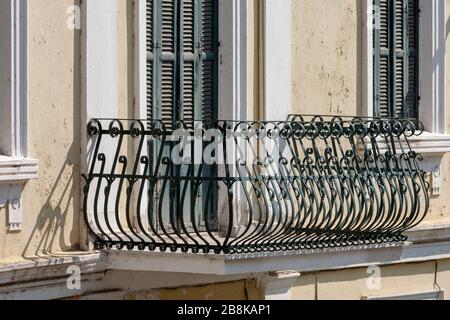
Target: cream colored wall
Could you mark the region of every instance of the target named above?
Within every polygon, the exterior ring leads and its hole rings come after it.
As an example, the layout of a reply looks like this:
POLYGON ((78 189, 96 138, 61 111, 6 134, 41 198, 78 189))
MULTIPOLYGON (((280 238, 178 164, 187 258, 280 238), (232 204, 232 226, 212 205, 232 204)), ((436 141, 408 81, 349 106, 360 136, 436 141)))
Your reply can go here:
POLYGON ((373 283, 371 279, 372 273, 364 268, 315 273, 302 275, 294 286, 292 293, 294 300, 358 300, 369 297, 408 295, 418 293, 431 292, 439 289, 444 290, 446 300, 450 300, 450 260, 440 260, 421 263, 386 266, 380 268, 381 280, 378 287, 370 287, 373 283))
POLYGON ((358 54, 359 54, 358 19, 360 0, 296 0, 292 2, 293 22, 293 65, 292 69, 293 75, 293 112, 305 114, 337 114, 350 115, 355 114, 359 99, 360 88, 358 54))

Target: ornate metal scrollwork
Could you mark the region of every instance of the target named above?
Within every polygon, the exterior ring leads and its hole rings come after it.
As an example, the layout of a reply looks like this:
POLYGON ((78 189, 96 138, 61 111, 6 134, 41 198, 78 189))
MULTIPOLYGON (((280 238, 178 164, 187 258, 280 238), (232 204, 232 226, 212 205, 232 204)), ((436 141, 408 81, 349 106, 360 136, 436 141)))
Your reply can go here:
POLYGON ((429 186, 419 164, 423 157, 410 148, 408 139, 423 132, 422 123, 412 119, 379 119, 292 115, 287 121, 269 122, 220 121, 212 123, 198 122, 191 126, 179 121, 168 129, 161 121, 118 120, 93 119, 87 129, 92 142, 89 171, 85 177, 84 200, 84 217, 91 233, 96 236, 98 248, 106 248, 214 253, 246 253, 284 251, 377 244, 405 241, 404 232, 418 225, 426 216, 429 205, 429 186))

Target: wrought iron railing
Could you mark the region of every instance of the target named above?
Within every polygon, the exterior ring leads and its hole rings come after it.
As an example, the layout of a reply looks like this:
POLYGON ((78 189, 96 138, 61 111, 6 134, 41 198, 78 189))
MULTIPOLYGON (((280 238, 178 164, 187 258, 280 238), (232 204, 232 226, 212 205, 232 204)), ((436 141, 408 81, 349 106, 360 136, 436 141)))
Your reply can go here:
POLYGON ((420 223, 426 215, 429 206, 428 185, 419 164, 421 156, 410 149, 409 138, 422 133, 422 125, 415 120, 405 119, 375 119, 292 115, 286 122, 257 122, 219 121, 212 124, 179 122, 170 126, 170 130, 163 123, 134 120, 94 119, 87 125, 90 142, 90 163, 84 190, 84 216, 89 229, 95 237, 98 248, 106 248, 215 253, 249 253, 267 251, 280 251, 376 244, 405 241, 404 232, 420 223))

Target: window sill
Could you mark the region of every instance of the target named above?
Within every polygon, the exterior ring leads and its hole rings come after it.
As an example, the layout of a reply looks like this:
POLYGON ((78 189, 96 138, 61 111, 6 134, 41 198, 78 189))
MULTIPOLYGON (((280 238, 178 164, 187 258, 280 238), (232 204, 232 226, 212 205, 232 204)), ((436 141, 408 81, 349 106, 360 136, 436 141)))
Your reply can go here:
POLYGON ((34 159, 25 158, 11 157, 0 156, 0 183, 10 183, 25 182, 28 180, 37 178, 38 168, 38 161, 34 159))
POLYGON ((450 152, 450 135, 444 134, 436 134, 425 132, 422 135, 415 137, 408 138, 412 149, 416 152, 421 154, 425 157, 433 157, 440 156, 442 157, 445 153, 450 152))
MULTIPOLYGON (((442 160, 446 153, 450 153, 450 135, 446 134, 439 134, 427 132, 423 132, 420 136, 415 136, 408 138, 408 143, 413 151, 423 156, 423 160, 421 163, 422 170, 430 174, 431 178, 432 196, 439 196, 441 193, 442 182, 441 171, 441 166, 442 160)), ((383 145, 380 138, 380 152, 384 152, 388 151, 388 147, 383 145)))
POLYGON ((441 193, 442 182, 441 167, 442 161, 445 154, 450 152, 450 135, 444 134, 436 134, 425 132, 420 136, 411 138, 409 140, 412 150, 421 154, 424 158, 422 164, 422 169, 431 174, 431 190, 433 196, 439 196, 441 193))
POLYGON ((0 156, 0 209, 5 208, 8 216, 8 224, 10 232, 16 232, 21 231, 23 219, 21 197, 24 186, 28 180, 38 178, 38 161, 34 159, 13 157, 0 156))

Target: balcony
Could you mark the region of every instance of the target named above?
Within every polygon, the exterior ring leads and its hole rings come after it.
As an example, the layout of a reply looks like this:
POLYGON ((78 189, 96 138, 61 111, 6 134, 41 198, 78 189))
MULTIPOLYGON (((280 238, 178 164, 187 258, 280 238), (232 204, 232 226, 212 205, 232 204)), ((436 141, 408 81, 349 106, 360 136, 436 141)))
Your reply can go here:
POLYGON ((214 123, 192 122, 172 122, 107 119, 92 119, 88 125, 90 160, 88 173, 84 177, 84 218, 90 232, 94 235, 97 249, 216 254, 256 254, 399 243, 406 241, 405 232, 417 226, 426 216, 429 205, 429 186, 420 167, 421 155, 410 149, 409 138, 422 134, 423 126, 414 119, 377 119, 292 115, 284 122, 266 122, 219 121, 214 123))

